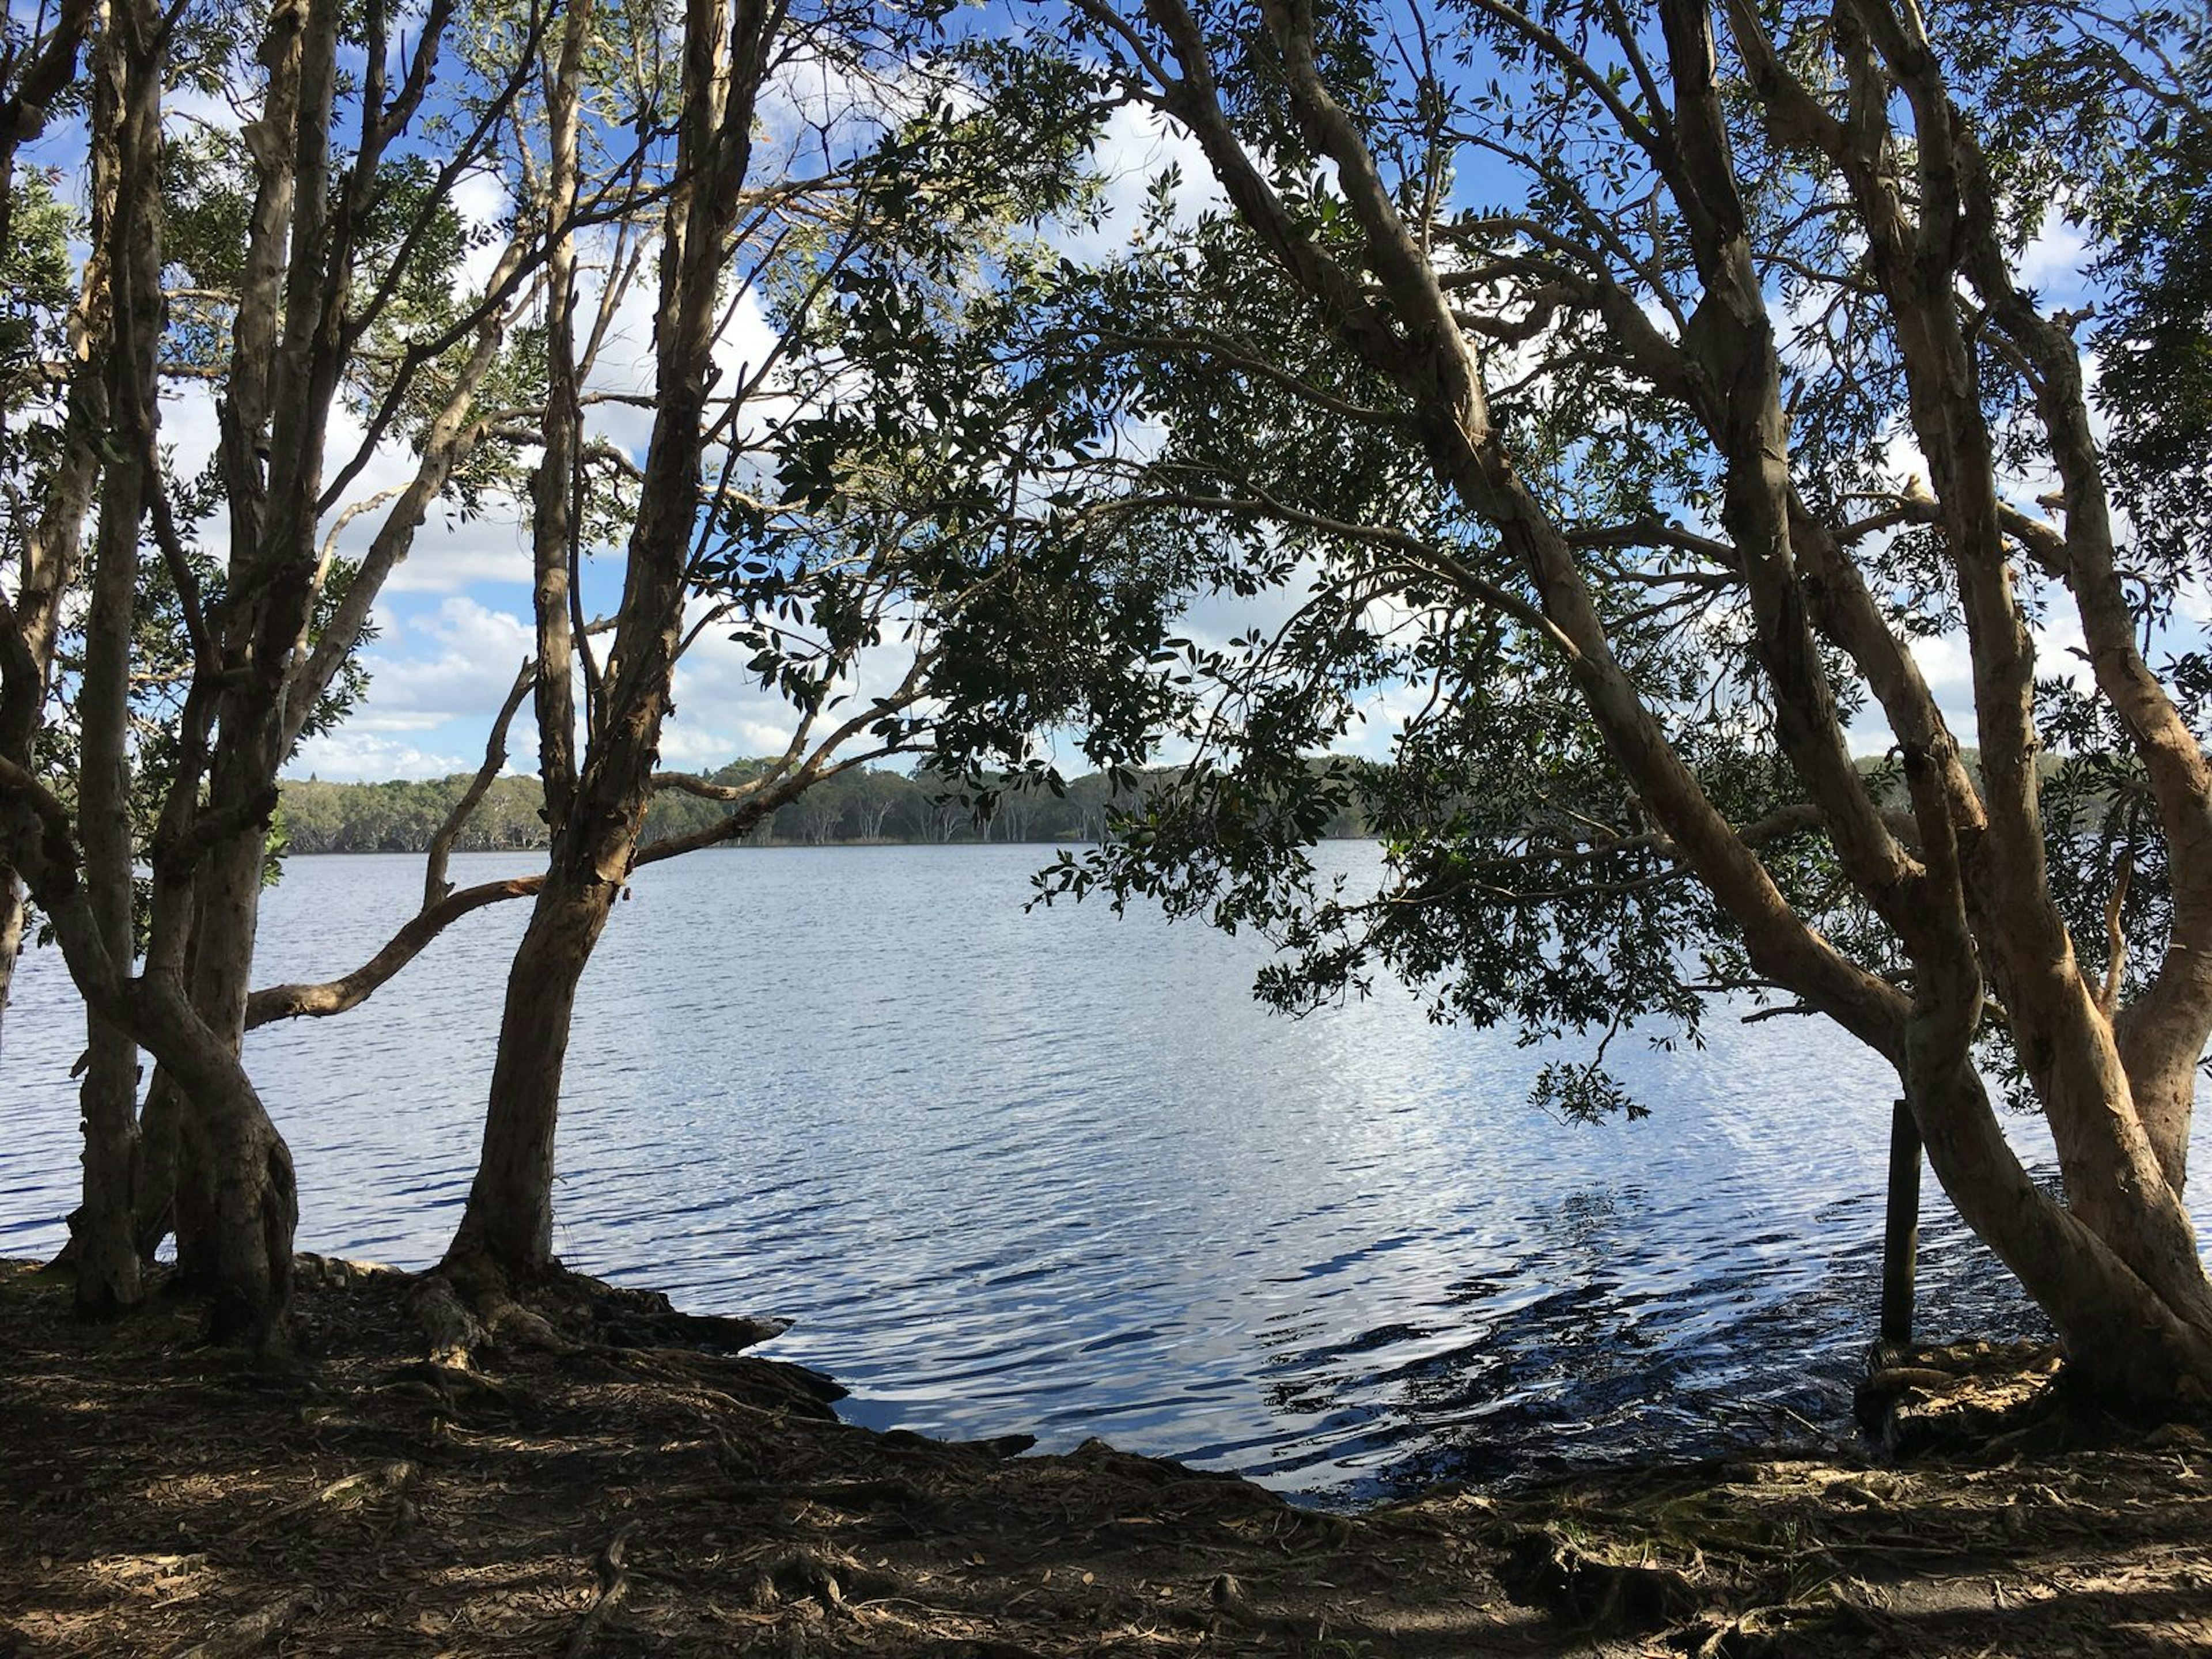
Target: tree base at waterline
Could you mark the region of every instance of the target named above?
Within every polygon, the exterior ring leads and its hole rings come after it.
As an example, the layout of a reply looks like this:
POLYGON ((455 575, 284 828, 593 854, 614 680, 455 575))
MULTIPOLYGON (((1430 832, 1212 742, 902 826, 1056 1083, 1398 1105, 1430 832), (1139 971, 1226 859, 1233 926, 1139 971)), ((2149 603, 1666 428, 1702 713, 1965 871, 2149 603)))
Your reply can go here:
MULTIPOLYGON (((709 1354, 734 1354, 783 1333, 789 1322, 685 1313, 659 1292, 614 1285, 550 1261, 520 1280, 484 1256, 450 1258, 414 1281, 407 1299, 435 1363, 468 1368, 481 1358, 501 1358, 518 1346, 559 1356, 598 1347, 690 1349, 709 1354)), ((310 1274, 343 1286, 386 1271, 368 1265, 303 1256, 310 1274)), ((844 1393, 827 1379, 807 1373, 809 1386, 825 1404, 844 1393)))
POLYGON ((170 1302, 121 1325, 75 1321, 64 1278, 0 1268, 0 1392, 10 1431, 0 1442, 0 1654, 384 1655, 848 1654, 1046 1659, 1096 1655, 1467 1656, 1577 1652, 2150 1654, 2187 1651, 2212 1615, 2212 1451, 2190 1430, 2051 1444, 2012 1464, 1963 1457, 1884 1469, 1841 1447, 1613 1474, 1504 1496, 1445 1492, 1351 1516, 1302 1510, 1244 1482, 1088 1444, 1065 1456, 1012 1457, 1022 1440, 958 1446, 837 1423, 811 1374, 761 1358, 562 1331, 568 1352, 495 1337, 464 1367, 427 1359, 413 1276, 301 1259, 296 1316, 308 1370, 276 1376, 198 1342, 196 1311, 170 1302))

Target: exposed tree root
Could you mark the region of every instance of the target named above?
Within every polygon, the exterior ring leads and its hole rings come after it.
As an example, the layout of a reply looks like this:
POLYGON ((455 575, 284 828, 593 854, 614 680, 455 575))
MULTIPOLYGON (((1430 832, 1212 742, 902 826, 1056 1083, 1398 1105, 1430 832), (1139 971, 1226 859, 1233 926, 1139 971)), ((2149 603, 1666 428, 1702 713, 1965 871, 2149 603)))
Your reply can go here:
POLYGON ((398 1530, 412 1522, 413 1510, 407 1494, 420 1470, 411 1460, 398 1460, 341 1478, 310 1495, 258 1517, 241 1529, 245 1536, 272 1528, 304 1524, 315 1528, 342 1516, 364 1517, 378 1522, 383 1530, 398 1530))
POLYGON ((486 1339, 484 1328, 442 1276, 433 1274, 420 1280, 409 1298, 409 1309, 422 1328, 428 1341, 431 1364, 441 1370, 466 1370, 486 1339))
POLYGON ((1982 1341, 1935 1347, 1900 1348, 1883 1344, 1873 1352, 1856 1394, 1854 1415, 1873 1445, 1892 1459, 1978 1448, 2003 1437, 2063 1436, 2082 1407, 2101 1417, 2098 1401, 2075 1397, 2062 1384, 2061 1355, 2054 1346, 2027 1341, 1997 1344, 1982 1341))
POLYGON ((1686 1571, 1647 1560, 1612 1560, 1548 1527, 1519 1528, 1510 1534, 1502 1580, 1518 1599, 1548 1608, 1569 1625, 1611 1631, 1659 1631, 1686 1623, 1705 1610, 1708 1598, 1686 1571))
POLYGON ((302 1588, 289 1592, 228 1626, 223 1631, 186 1650, 179 1659, 250 1659, 280 1638, 303 1616, 319 1607, 322 1598, 313 1589, 302 1588))
POLYGON ((392 1368, 386 1387, 391 1391, 435 1402, 455 1419, 499 1415, 526 1424, 536 1416, 538 1403, 529 1392, 479 1370, 424 1359, 392 1368))
MULTIPOLYGON (((697 1374, 703 1358, 723 1358, 787 1329, 787 1322, 684 1314, 661 1294, 616 1286, 555 1266, 520 1285, 493 1263, 476 1260, 446 1263, 413 1283, 408 1304, 429 1346, 428 1364, 404 1370, 398 1380, 428 1387, 452 1407, 482 1390, 480 1358, 500 1359, 526 1352, 568 1358, 587 1356, 616 1364, 642 1367, 661 1376, 689 1370, 697 1374)), ((799 1366, 738 1361, 750 1366, 750 1401, 724 1401, 733 1409, 768 1409, 824 1418, 845 1391, 828 1377, 799 1366)), ((1008 1455, 1034 1443, 1027 1437, 1008 1437, 992 1443, 1008 1455)), ((513 1409, 527 1409, 509 1400, 498 1402, 513 1409)))
POLYGON ((811 1601, 826 1613, 835 1613, 845 1607, 848 1586, 859 1586, 866 1577, 865 1570, 853 1558, 802 1548, 781 1552, 757 1563, 747 1593, 750 1604, 758 1611, 771 1612, 794 1603, 811 1601))
POLYGON ((629 1592, 630 1582, 626 1567, 628 1541, 635 1524, 625 1524, 601 1549, 594 1565, 599 1582, 594 1599, 565 1648, 566 1659, 586 1659, 604 1627, 629 1592))
POLYGON ((416 1293, 417 1310, 436 1351, 459 1364, 483 1343, 511 1344, 555 1354, 589 1350, 672 1348, 726 1354, 739 1352, 788 1329, 788 1322, 684 1313, 659 1292, 617 1286, 554 1264, 521 1279, 484 1257, 450 1258, 420 1279, 416 1293))

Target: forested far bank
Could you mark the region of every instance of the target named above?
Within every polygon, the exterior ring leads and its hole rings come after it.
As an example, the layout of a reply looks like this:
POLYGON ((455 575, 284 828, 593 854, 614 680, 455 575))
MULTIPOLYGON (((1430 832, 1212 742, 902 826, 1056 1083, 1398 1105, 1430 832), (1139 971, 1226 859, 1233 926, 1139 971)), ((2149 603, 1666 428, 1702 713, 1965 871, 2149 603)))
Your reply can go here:
MULTIPOLYGON (((1107 774, 1095 773, 1069 781, 1064 796, 1034 788, 1003 790, 985 809, 948 791, 941 781, 874 769, 860 769, 823 780, 804 795, 775 811, 737 842, 754 845, 945 844, 988 842, 1095 842, 1103 839, 1116 793, 1107 774)), ((468 774, 434 779, 364 782, 288 780, 282 784, 279 828, 288 854, 423 852, 473 781, 468 774)), ((526 850, 546 845, 543 789, 534 775, 506 775, 495 780, 464 823, 454 848, 464 852, 526 850)), ((663 791, 647 810, 645 840, 692 834, 730 815, 731 803, 663 791)), ((769 768, 766 760, 744 760, 712 774, 714 783, 741 785, 769 768)), ((1336 813, 1325 833, 1331 837, 1359 836, 1367 828, 1355 809, 1336 813)))
MULTIPOLYGON (((997 842, 1096 843, 1104 840, 1112 808, 1133 800, 1103 772, 1070 780, 1062 796, 1033 787, 1004 789, 985 807, 949 788, 942 779, 877 769, 858 769, 823 780, 802 797, 775 811, 733 845, 920 845, 997 842)), ((286 780, 280 785, 279 839, 287 854, 424 853, 475 780, 467 773, 438 778, 371 781, 286 780)), ((536 776, 508 774, 492 781, 460 828, 453 851, 492 852, 541 848, 547 844, 542 785, 536 776)), ((658 793, 647 811, 645 840, 693 835, 731 816, 733 804, 672 790, 658 793)), ((1373 768, 1354 765, 1349 797, 1328 817, 1322 839, 1355 838, 1371 835, 1373 768)), ((2039 764, 2047 788, 2058 784, 2057 801, 2078 818, 2096 801, 2096 780, 2070 775, 2058 757, 2044 757, 2039 764)), ((1868 756, 1859 766, 1887 806, 1903 806, 1907 798, 1893 760, 1868 756)), ((762 777, 773 763, 757 758, 736 761, 708 775, 713 784, 732 788, 762 777)), ((1967 749, 1962 759, 1978 777, 1978 754, 1967 749)))

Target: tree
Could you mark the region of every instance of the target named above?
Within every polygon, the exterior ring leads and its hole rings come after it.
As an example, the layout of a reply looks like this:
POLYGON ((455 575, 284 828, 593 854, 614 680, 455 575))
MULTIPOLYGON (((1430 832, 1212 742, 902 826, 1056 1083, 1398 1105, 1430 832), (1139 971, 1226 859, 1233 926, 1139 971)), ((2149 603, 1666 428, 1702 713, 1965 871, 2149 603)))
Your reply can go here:
MULTIPOLYGON (((9 265, 4 350, 4 429, 9 451, 5 509, 13 580, 0 623, 0 644, 13 661, 12 694, 0 696, 0 758, 28 768, 51 675, 63 595, 76 577, 82 527, 97 473, 94 443, 100 374, 87 362, 75 374, 55 377, 45 367, 53 358, 83 360, 97 334, 105 298, 105 252, 94 250, 71 301, 65 216, 42 178, 18 175, 16 158, 24 143, 35 139, 72 88, 95 8, 85 0, 61 7, 27 32, 10 15, 0 78, 0 258, 9 265)), ((3 1015, 27 921, 27 894, 15 870, 0 867, 0 1015, 3 1015)))
MULTIPOLYGON (((968 52, 937 34, 933 8, 911 16, 874 6, 769 7, 691 0, 685 13, 657 264, 652 438, 641 460, 605 665, 596 663, 574 617, 587 539, 578 515, 582 447, 550 422, 535 492, 538 738, 551 848, 509 972, 478 1171, 440 1273, 487 1306, 554 1279, 553 1179, 562 1076, 576 988, 618 893, 639 866, 737 837, 802 799, 828 832, 836 804, 810 791, 876 758, 925 750, 957 775, 980 775, 987 758, 1045 771, 1027 752, 1037 729, 1088 713, 1099 753, 1122 740, 1102 713, 1146 691, 1126 672, 1158 641, 1163 584, 1143 562, 1104 548, 1082 565, 1038 518, 1023 471, 1030 450, 1074 442, 1059 407, 1000 362, 1010 315, 1000 289, 1034 261, 1018 228, 1067 204, 1086 111, 1030 101, 1020 127, 970 107, 976 91, 1027 72, 1022 53, 968 52), (659 742, 682 655, 714 626, 751 650, 750 672, 793 706, 793 733, 782 755, 735 782, 657 770, 659 742), (765 149, 759 104, 773 77, 799 64, 834 66, 852 102, 812 124, 781 155, 765 149), (763 295, 777 333, 764 358, 718 384, 714 362, 732 288, 763 295), (649 844, 641 839, 653 795, 673 791, 729 805, 726 816, 649 844)), ((550 411, 577 400, 558 253, 550 266, 550 411)), ((552 190, 573 165, 556 136, 552 190)), ((564 56, 556 83, 569 88, 580 62, 564 56)))
POLYGON ((184 9, 103 13, 91 103, 95 242, 84 281, 84 344, 72 373, 44 526, 52 554, 27 545, 4 667, 9 738, 39 732, 50 667, 40 656, 38 613, 68 579, 76 531, 98 483, 98 544, 70 716, 77 775, 0 757, 9 821, 6 848, 54 927, 94 1019, 87 1083, 88 1190, 80 1230, 80 1291, 96 1304, 130 1300, 125 1256, 165 1229, 173 1191, 180 1272, 211 1292, 218 1334, 279 1340, 296 1211, 289 1156, 238 1058, 277 771, 301 738, 331 716, 382 580, 406 554, 422 515, 496 429, 483 401, 496 386, 506 319, 531 256, 527 240, 512 240, 481 295, 452 280, 468 235, 451 198, 502 123, 518 80, 481 82, 424 114, 455 7, 433 0, 401 55, 391 51, 401 21, 382 4, 348 20, 329 7, 275 5, 247 71, 234 36, 184 9), (155 442, 157 373, 215 383, 218 443, 208 476, 173 490, 155 442), (236 149, 164 142, 160 109, 166 82, 186 70, 243 86, 256 111, 236 149), (404 432, 417 464, 408 483, 337 518, 391 505, 364 556, 341 558, 321 524, 386 437, 404 432), (155 596, 170 607, 185 689, 162 728, 149 730, 135 702, 155 596), (367 434, 332 465, 333 418, 342 398, 367 434), (134 1123, 137 1044, 159 1061, 143 1125, 134 1123), (224 509, 220 559, 199 541, 198 525, 216 504, 224 509), (407 143, 423 123, 439 127, 443 159, 434 163, 407 143), (356 48, 368 66, 356 81, 338 63, 356 48), (163 289, 164 265, 185 274, 188 289, 163 289), (159 565, 139 559, 149 528, 159 565))
MULTIPOLYGON (((1219 647, 1187 647, 1198 757, 1120 845, 1058 872, 1057 888, 1159 891, 1179 910, 1267 928, 1294 953, 1264 984, 1286 1003, 1338 994, 1379 967, 1431 986, 1441 1012, 1547 1035, 1660 1021, 1688 1038, 1716 996, 1778 994, 1840 1025, 1893 1064, 1944 1189, 2054 1321, 2075 1372, 2116 1398, 2156 1408, 2212 1389, 2212 1296, 2181 1196, 2196 1073, 2212 1022, 2212 805, 2200 647, 2161 624, 2203 550, 2130 549, 2119 509, 2151 498, 2163 477, 2102 448, 2075 329, 2024 283, 2021 255, 2057 203, 2105 228, 2143 196, 2137 138, 2202 120, 2166 17, 2007 3, 1932 13, 1883 0, 1813 8, 1601 0, 1413 7, 1076 3, 1071 37, 1103 82, 1161 111, 1202 157, 1227 208, 1183 226, 1164 180, 1147 243, 1119 271, 1069 283, 1059 323, 1039 338, 1166 436, 1139 461, 1102 469, 1091 509, 1214 544, 1206 579, 1240 594, 1301 589, 1288 622, 1219 647), (1346 800, 1360 805, 1389 846, 1389 887, 1369 898, 1319 890, 1303 850, 1346 800), (2066 1192, 2045 1194, 2006 1145, 1978 1054, 2050 1121, 2066 1192), (1311 766, 1380 696, 1412 699, 1382 767, 1311 766), (1911 646, 1940 636, 1970 659, 1973 763, 1911 646), (2039 672, 2039 636, 2078 629, 2082 673, 2039 672), (1845 727, 1887 723, 1889 761, 1862 767, 1845 727)), ((1547 1067, 1539 1094, 1583 1115, 1634 1105, 1606 1073, 1599 1060, 1547 1067)), ((2154 388, 2134 432, 2187 432, 2154 388)))
POLYGON ((882 841, 890 816, 908 786, 895 775, 868 768, 854 775, 847 790, 846 825, 849 837, 864 842, 882 841))
MULTIPOLYGON (((717 422, 709 400, 732 237, 744 217, 766 205, 747 193, 761 89, 784 55, 783 9, 690 0, 675 46, 678 59, 653 337, 653 426, 643 464, 605 671, 594 665, 574 611, 582 530, 576 514, 581 455, 580 382, 574 333, 574 259, 568 237, 556 235, 548 295, 549 394, 545 441, 533 491, 538 654, 534 683, 550 858, 509 973, 479 1169, 443 1268, 455 1279, 528 1284, 551 1267, 551 1198, 561 1084, 577 985, 637 853, 692 591, 693 545, 707 493, 702 467, 717 422), (574 696, 579 667, 586 696, 580 712, 574 696)), ((578 130, 590 9, 579 5, 569 11, 550 94, 550 216, 557 222, 578 191, 578 130)))
MULTIPOLYGON (((1030 74, 1025 54, 951 42, 925 60, 933 22, 871 8, 691 4, 674 33, 653 7, 459 8, 432 0, 419 15, 279 3, 249 43, 186 9, 104 13, 94 46, 95 234, 45 507, 29 523, 6 660, 0 852, 27 876, 91 1012, 86 1196, 76 1242, 82 1294, 104 1309, 135 1299, 137 1266, 174 1221, 180 1275, 211 1295, 216 1336, 282 1341, 297 1203, 289 1153, 240 1060, 245 1028, 357 1006, 449 924, 485 904, 527 896, 533 914, 511 975, 483 1168, 448 1262, 526 1281, 550 1267, 551 1150, 570 1003, 611 901, 633 867, 742 836, 814 787, 874 757, 927 744, 953 779, 989 761, 1042 780, 1030 732, 1124 694, 1121 670, 1157 642, 1159 583, 1109 549, 1082 561, 1031 512, 1022 469, 1028 447, 1080 441, 1005 362, 997 283, 1034 262, 1019 227, 1069 204, 1087 110, 1035 101, 1021 131, 974 112, 977 86, 1030 74), (433 502, 527 488, 536 574, 536 647, 493 728, 483 769, 445 804, 400 785, 383 791, 386 834, 429 845, 422 907, 368 963, 332 981, 248 990, 280 769, 302 738, 343 710, 373 603, 433 502), (655 770, 678 659, 713 628, 731 629, 795 716, 783 754, 712 778, 655 770), (535 702, 549 869, 455 891, 446 858, 497 786, 511 718, 535 702), (657 271, 652 441, 641 460, 586 434, 592 367, 629 283, 657 271), (807 167, 751 178, 762 88, 794 65, 842 71, 854 106, 799 123, 807 167), (216 386, 216 457, 200 478, 175 480, 156 441, 161 374, 216 386), (254 113, 236 146, 162 134, 161 94, 183 74, 233 87, 254 113), (97 554, 60 707, 47 709, 56 627, 97 493, 97 554), (764 363, 716 362, 733 307, 758 294, 783 332, 764 363), (473 226, 454 207, 456 186, 475 169, 501 169, 517 210, 497 228, 473 226), (587 621, 588 554, 618 532, 627 541, 621 599, 609 617, 587 621), (346 504, 371 458, 398 447, 412 468, 401 485, 346 504), (640 842, 654 797, 706 804, 702 819, 640 842), (496 236, 506 241, 478 288, 456 280, 461 256, 496 236), (862 658, 904 653, 901 674, 862 684, 862 658), (380 514, 359 558, 339 552, 342 532, 380 514), (143 1114, 136 1101, 140 1047, 157 1060, 143 1114), (588 239, 603 271, 587 296, 577 255, 588 239)), ((75 58, 58 29, 23 75, 75 58)))
MULTIPOLYGON (((485 159, 523 82, 524 67, 510 62, 440 114, 447 142, 438 162, 397 151, 424 112, 458 8, 433 0, 392 82, 392 13, 373 5, 359 22, 366 71, 354 94, 355 130, 347 143, 337 125, 344 24, 331 9, 277 6, 260 48, 266 79, 259 121, 249 131, 248 236, 228 323, 232 351, 222 401, 218 471, 229 519, 225 581, 220 610, 194 633, 205 641, 207 812, 196 820, 190 969, 193 1009, 234 1053, 245 1027, 258 909, 277 774, 358 641, 383 580, 406 554, 421 520, 493 426, 482 401, 499 360, 514 295, 537 252, 519 230, 475 304, 439 304, 462 246, 451 197, 460 179, 485 159), (395 424, 412 436, 416 465, 328 614, 318 614, 332 573, 317 531, 378 438, 395 424), (331 471, 333 405, 349 380, 367 416, 363 445, 331 471)), ((258 1326, 273 1322, 283 1307, 295 1198, 282 1139, 246 1091, 185 1091, 176 1207, 179 1266, 258 1326)))

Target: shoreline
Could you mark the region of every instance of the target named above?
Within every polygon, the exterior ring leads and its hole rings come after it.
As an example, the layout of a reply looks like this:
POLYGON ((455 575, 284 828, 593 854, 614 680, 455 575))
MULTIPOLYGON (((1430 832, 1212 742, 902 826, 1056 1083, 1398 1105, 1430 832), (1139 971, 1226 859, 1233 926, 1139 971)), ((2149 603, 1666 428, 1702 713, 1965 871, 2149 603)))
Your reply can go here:
POLYGON ((298 1313, 308 1365, 276 1375, 194 1345, 194 1311, 172 1304, 111 1328, 77 1324, 61 1277, 0 1265, 0 1388, 9 1402, 0 1487, 14 1523, 0 1537, 0 1655, 181 1654, 916 1654, 939 1659, 1059 1659, 1103 1654, 1464 1655, 1562 1653, 2184 1653, 2212 1634, 2212 1450, 2194 1430, 2073 1440, 2029 1417, 2009 1446, 1885 1467, 1870 1457, 1785 1448, 1682 1465, 1637 1464, 1520 1491, 1439 1490, 1346 1513, 1303 1507, 1247 1481, 1087 1443, 1067 1454, 1018 1456, 1026 1437, 958 1444, 837 1421, 814 1374, 771 1359, 610 1340, 486 1354, 475 1370, 428 1364, 405 1275, 305 1258, 298 1313))
MULTIPOLYGON (((1032 848, 1093 847, 1106 844, 1095 838, 1060 836, 990 841, 966 838, 939 842, 887 839, 814 842, 791 840, 756 841, 739 839, 694 849, 697 852, 788 851, 798 850, 820 851, 888 848, 951 849, 1032 848)), ((283 858, 365 857, 422 859, 428 848, 297 848, 287 847, 283 858)), ((504 848, 454 848, 451 857, 500 857, 548 851, 544 842, 504 848)), ((1371 835, 1322 836, 1320 844, 1374 843, 1378 838, 1371 835)))

